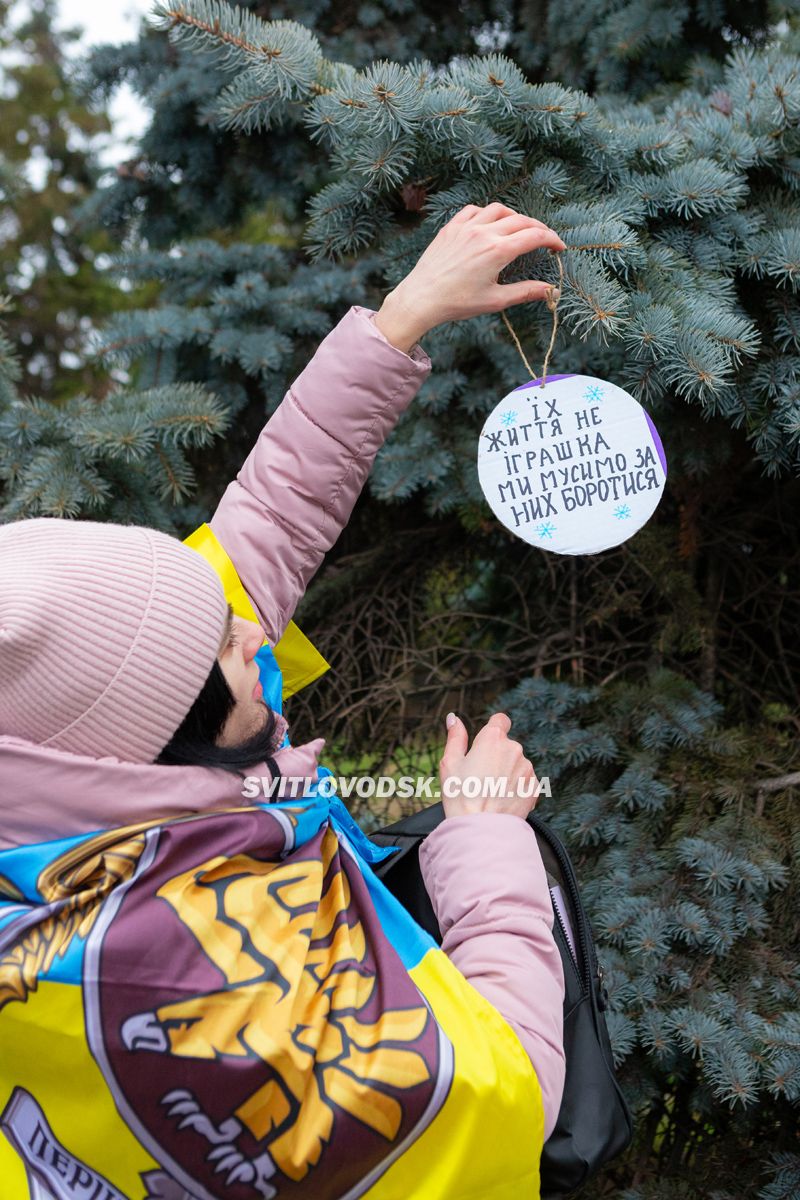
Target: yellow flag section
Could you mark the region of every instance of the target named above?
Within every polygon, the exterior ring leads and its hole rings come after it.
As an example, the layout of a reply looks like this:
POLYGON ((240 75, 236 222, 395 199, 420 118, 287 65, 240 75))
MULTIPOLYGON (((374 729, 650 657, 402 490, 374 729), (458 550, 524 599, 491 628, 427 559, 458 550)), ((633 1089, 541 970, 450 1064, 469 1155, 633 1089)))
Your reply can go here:
POLYGON ((160 1168, 119 1116, 112 1095, 87 1045, 82 990, 74 984, 41 980, 24 998, 6 1003, 0 1015, 0 1110, 3 1114, 0 1132, 0 1195, 3 1200, 50 1200, 61 1196, 84 1200, 142 1200, 146 1190, 141 1177, 160 1168))
POLYGON ((516 1035, 490 1003, 473 988, 440 949, 431 949, 409 973, 429 1004, 438 1023, 454 1047, 454 1073, 450 1093, 436 1118, 413 1144, 363 1196, 368 1200, 539 1200, 539 1165, 544 1136, 544 1113, 539 1085, 530 1061, 516 1035))
MULTIPOLYGON (((282 637, 272 649, 283 676, 283 693, 284 699, 292 695, 321 676, 330 666, 309 640, 291 620, 282 637)), ((235 614, 249 621, 257 621, 257 616, 250 600, 227 553, 209 526, 204 523, 186 539, 184 543, 201 554, 215 569, 221 580, 226 597, 231 604, 235 614)))
MULTIPOLYGON (((3 1200, 42 1200, 60 1196, 88 1200, 145 1200, 148 1176, 158 1181, 161 1170, 121 1118, 86 1042, 81 988, 44 979, 24 1003, 8 1004, 0 1022, 0 1057, 5 1105, 11 1079, 20 1102, 5 1121, 0 1142, 0 1194, 3 1200), (30 1165, 31 1175, 12 1143, 24 1140, 24 1160, 30 1165)), ((430 1004, 443 1031, 455 1046, 455 1075, 444 1106, 425 1131, 374 1184, 358 1194, 366 1200, 536 1200, 539 1196, 539 1160, 543 1139, 543 1113, 539 1087, 524 1049, 496 1011, 472 988, 439 950, 431 950, 410 973, 430 1004)))

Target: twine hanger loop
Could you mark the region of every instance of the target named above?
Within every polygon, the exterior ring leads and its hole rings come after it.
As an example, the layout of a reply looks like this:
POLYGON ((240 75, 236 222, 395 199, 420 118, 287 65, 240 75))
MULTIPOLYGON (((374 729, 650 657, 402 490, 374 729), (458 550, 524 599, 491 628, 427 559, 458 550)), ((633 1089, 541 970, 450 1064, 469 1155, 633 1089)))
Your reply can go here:
MULTIPOLYGON (((545 300, 547 307, 552 314, 552 328, 550 340, 542 367, 540 387, 544 388, 546 380, 548 366, 554 345, 558 326, 558 317, 557 310, 563 286, 564 270, 560 252, 556 251, 554 253, 558 263, 559 273, 559 286, 550 285, 545 295, 545 300)), ((504 310, 501 315, 510 333, 525 366, 531 377, 535 379, 536 375, 529 363, 514 329, 504 310)))

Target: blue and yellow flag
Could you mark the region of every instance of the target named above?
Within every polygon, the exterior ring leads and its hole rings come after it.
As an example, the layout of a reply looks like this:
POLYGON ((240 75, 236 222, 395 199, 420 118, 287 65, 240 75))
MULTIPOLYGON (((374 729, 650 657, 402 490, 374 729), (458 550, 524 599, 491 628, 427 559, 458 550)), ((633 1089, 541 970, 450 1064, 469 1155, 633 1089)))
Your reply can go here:
POLYGON ((531 1063, 514 1033, 376 878, 371 864, 387 853, 367 841, 337 798, 321 795, 324 767, 304 798, 98 832, 0 852, 0 1195, 3 1200, 423 1200, 536 1200, 543 1131, 541 1095, 531 1063))
MULTIPOLYGON (((265 643, 259 662, 265 699, 277 712, 281 710, 281 702, 318 678, 329 669, 329 664, 293 621, 289 622, 280 640, 272 649, 265 643)), ((249 597, 241 583, 233 563, 209 526, 204 523, 185 540, 185 544, 204 556, 214 568, 219 576, 227 599, 236 615, 250 621, 257 621, 257 616, 249 597)))

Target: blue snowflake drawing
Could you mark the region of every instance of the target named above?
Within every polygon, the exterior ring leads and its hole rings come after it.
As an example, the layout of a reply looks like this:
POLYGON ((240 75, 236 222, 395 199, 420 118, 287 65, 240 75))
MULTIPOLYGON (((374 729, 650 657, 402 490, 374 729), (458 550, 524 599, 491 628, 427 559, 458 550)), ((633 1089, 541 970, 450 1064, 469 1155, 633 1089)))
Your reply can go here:
POLYGON ((602 400, 605 391, 598 385, 588 385, 583 395, 583 399, 588 403, 593 404, 602 400))
POLYGON ((535 531, 541 539, 548 538, 552 538, 556 528, 552 523, 544 522, 536 527, 535 531))
POLYGON ((501 424, 506 427, 513 425, 516 419, 517 413, 515 410, 506 410, 501 416, 501 424))
POLYGON ((625 519, 631 517, 631 510, 629 506, 624 504, 617 507, 614 511, 614 516, 619 519, 625 519))

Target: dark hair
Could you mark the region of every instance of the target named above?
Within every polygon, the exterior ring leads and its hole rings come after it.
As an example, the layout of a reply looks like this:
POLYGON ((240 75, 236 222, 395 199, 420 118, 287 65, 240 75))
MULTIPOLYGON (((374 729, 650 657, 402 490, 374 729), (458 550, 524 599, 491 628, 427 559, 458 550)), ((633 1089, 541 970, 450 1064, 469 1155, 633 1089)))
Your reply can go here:
POLYGON ((216 741, 233 709, 236 702, 220 665, 216 660, 204 685, 180 726, 154 761, 159 764, 219 767, 236 773, 266 760, 274 751, 277 721, 273 711, 267 707, 268 718, 263 728, 244 741, 234 746, 218 746, 216 741))

